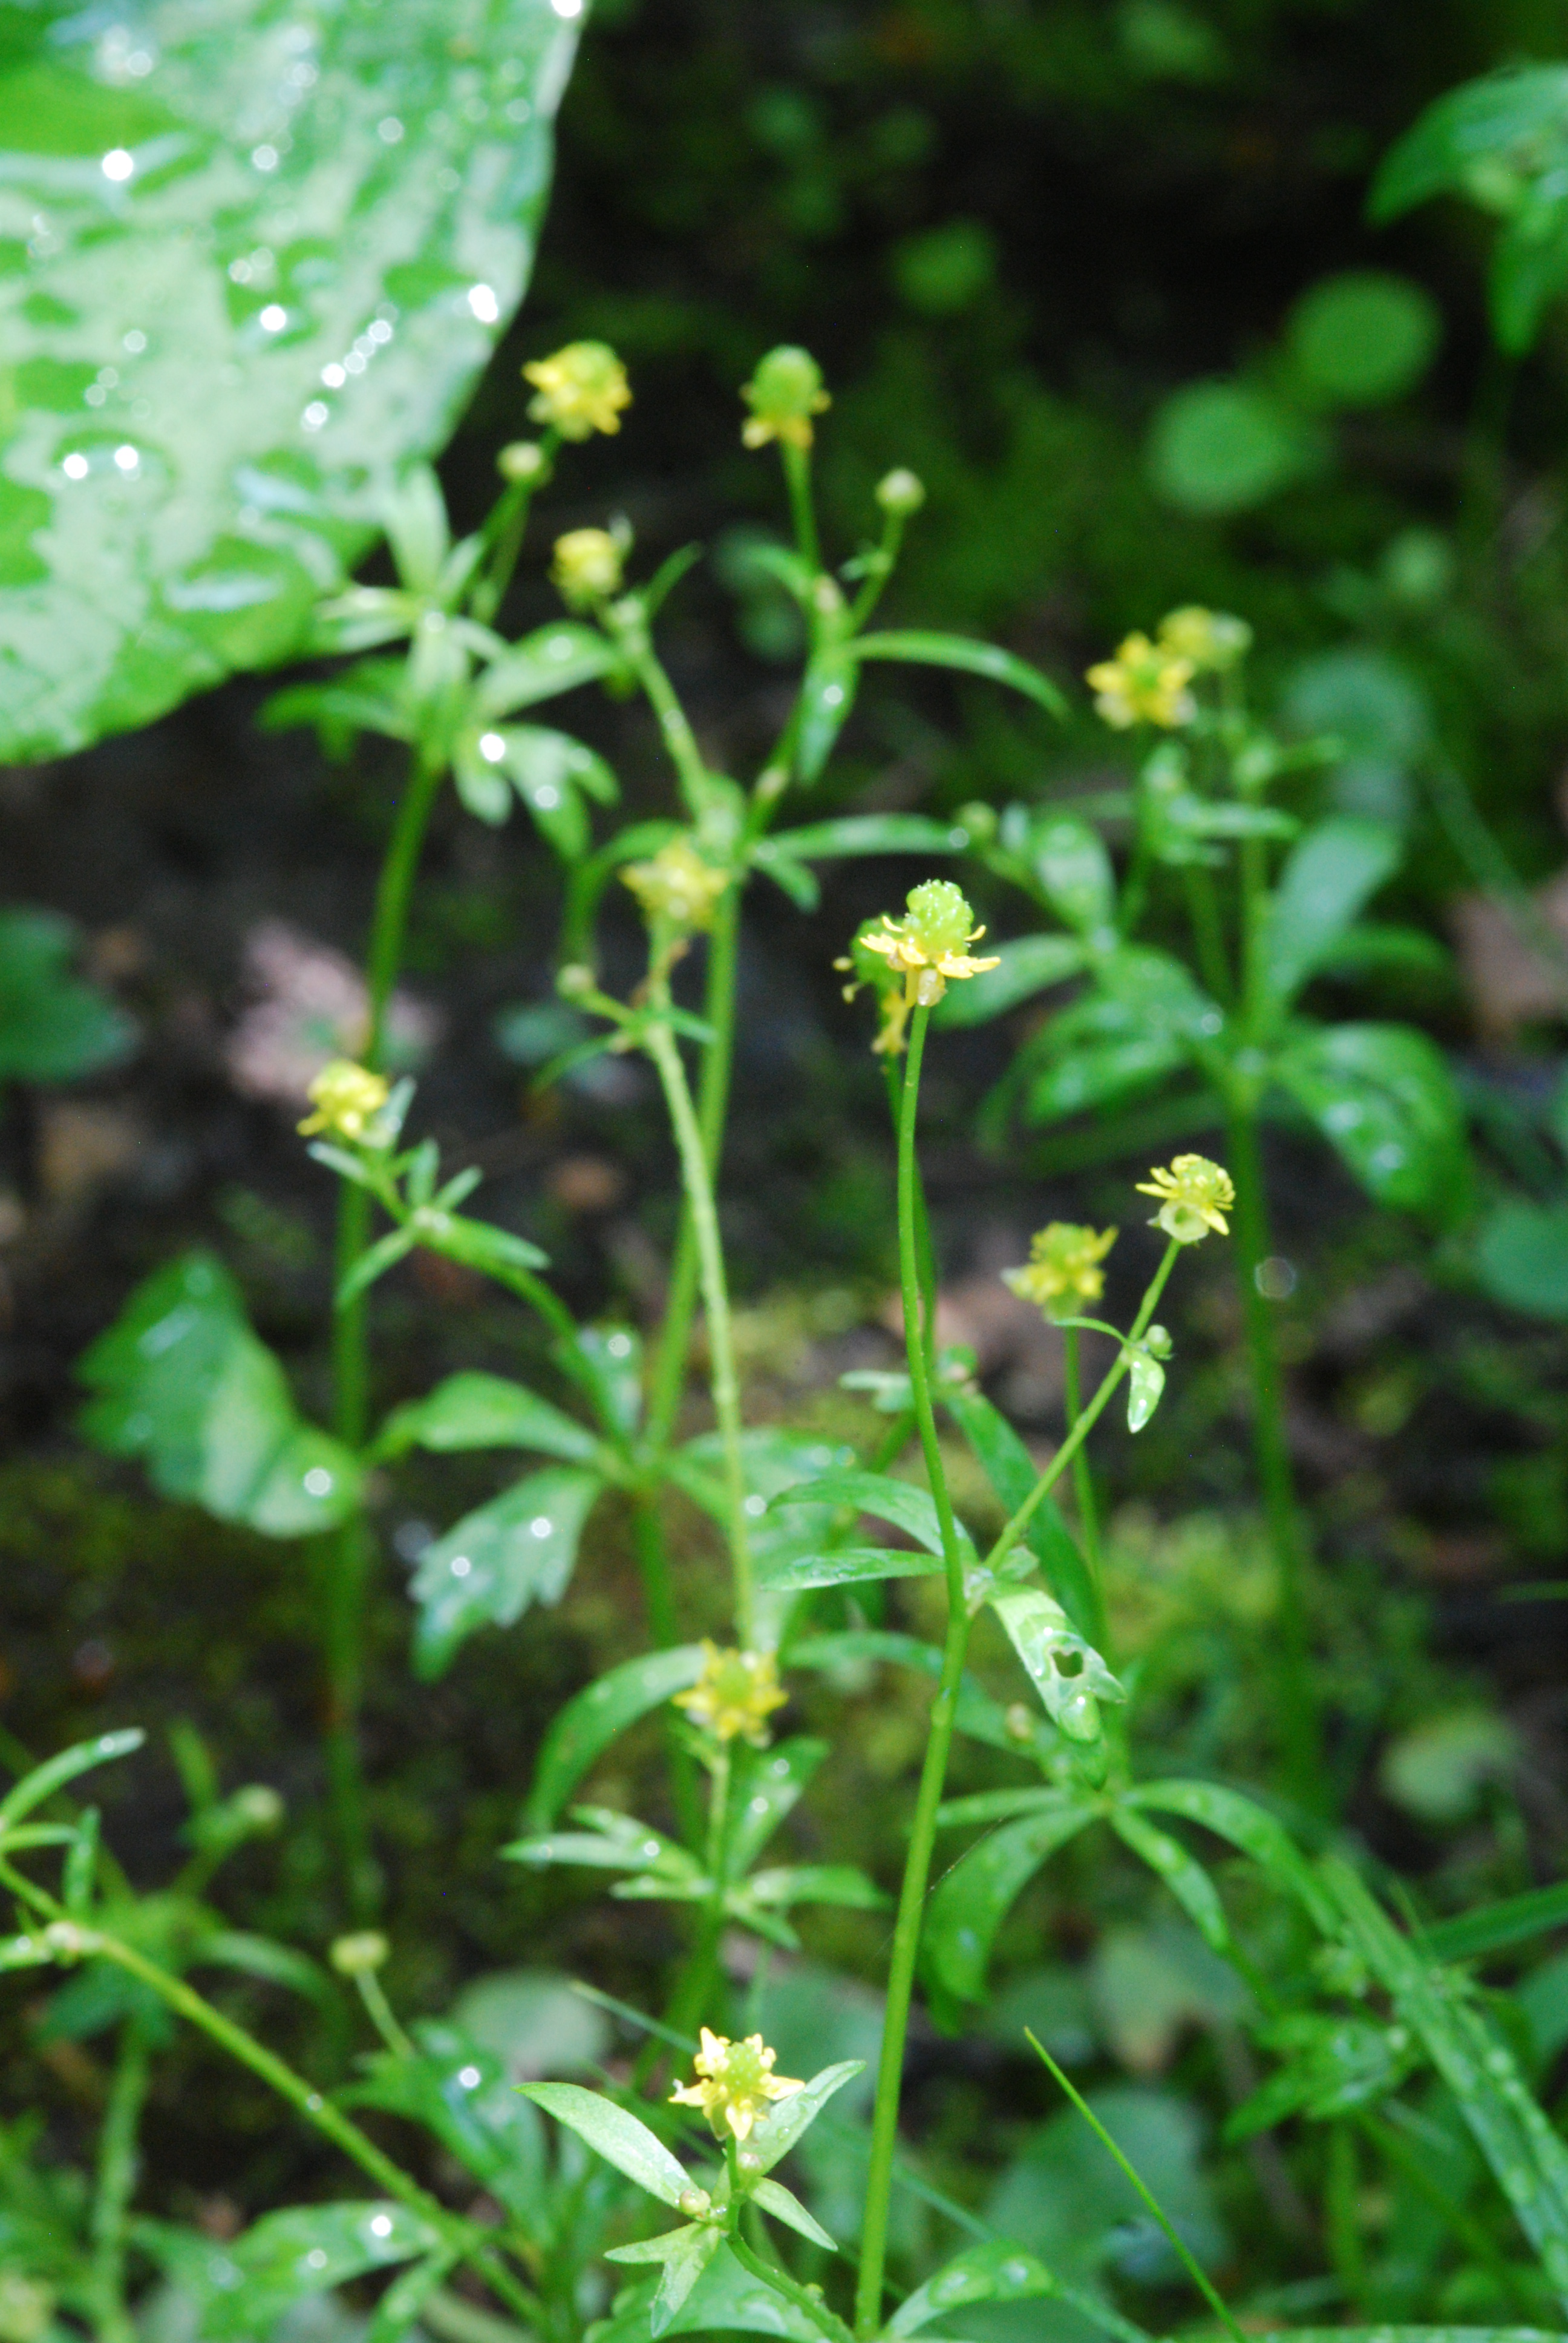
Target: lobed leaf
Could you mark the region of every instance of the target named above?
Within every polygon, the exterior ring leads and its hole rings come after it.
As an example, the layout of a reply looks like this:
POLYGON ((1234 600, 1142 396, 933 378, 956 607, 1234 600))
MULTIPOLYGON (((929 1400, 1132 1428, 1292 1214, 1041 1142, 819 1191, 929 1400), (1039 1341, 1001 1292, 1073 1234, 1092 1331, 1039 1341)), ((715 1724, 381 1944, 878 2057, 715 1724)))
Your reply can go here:
POLYGON ((370 1452, 377 1461, 390 1461, 415 1445, 443 1453, 496 1446, 530 1449, 576 1463, 588 1463, 598 1453, 598 1442, 588 1429, 522 1385, 493 1374, 473 1372, 450 1375, 421 1400, 399 1406, 387 1418, 370 1452))
POLYGON ((583 1522, 606 1484, 597 1473, 563 1466, 531 1475, 467 1516, 423 1552, 410 1588, 418 1611, 414 1650, 416 1671, 427 1682, 441 1674, 466 1638, 485 1624, 510 1624, 535 1599, 551 1604, 559 1599, 573 1570, 583 1522))
POLYGON ((298 1537, 329 1528, 355 1513, 362 1499, 362 1474, 357 1462, 341 1443, 300 1420, 279 1361, 253 1333, 234 1282, 215 1258, 198 1251, 168 1264, 136 1289, 117 1320, 82 1356, 76 1373, 95 1394, 82 1413, 86 1436, 113 1454, 143 1457, 155 1485, 166 1495, 196 1503, 221 1519, 241 1522, 270 1537, 298 1537))

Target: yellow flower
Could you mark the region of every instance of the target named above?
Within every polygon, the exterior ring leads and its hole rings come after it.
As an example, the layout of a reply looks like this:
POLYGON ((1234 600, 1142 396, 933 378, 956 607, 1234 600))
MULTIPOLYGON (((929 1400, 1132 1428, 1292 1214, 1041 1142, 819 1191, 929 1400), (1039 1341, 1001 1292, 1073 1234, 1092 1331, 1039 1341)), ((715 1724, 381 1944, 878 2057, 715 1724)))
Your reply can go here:
POLYGON ((648 920, 688 930, 707 930, 712 927, 715 910, 729 883, 728 875, 704 860, 684 835, 670 840, 648 861, 628 865, 621 874, 623 881, 636 896, 648 920))
POLYGON ((1223 672, 1237 664, 1251 647, 1253 632, 1246 621, 1227 613, 1212 611, 1201 606, 1183 606, 1169 613, 1160 623, 1159 642, 1161 649, 1191 662, 1194 671, 1223 672))
POLYGON ((1232 1180, 1221 1167, 1197 1154, 1189 1153, 1176 1157, 1169 1168, 1154 1168, 1147 1183, 1137 1183, 1139 1192, 1161 1198, 1161 1208, 1149 1225, 1161 1227, 1170 1237, 1185 1245, 1202 1241, 1211 1231, 1229 1234, 1225 1214, 1234 1205, 1235 1194, 1232 1180))
POLYGON ((872 941, 878 931, 875 921, 867 921, 854 938, 849 953, 834 960, 833 967, 851 979, 841 990, 845 1002, 852 1002, 865 986, 871 986, 878 994, 880 1013, 878 1034, 871 1046, 874 1053, 892 1057, 902 1053, 906 1044, 906 1029, 912 1004, 907 1000, 904 975, 876 950, 872 941))
POLYGON ((970 958, 964 948, 983 937, 985 928, 972 926, 973 911, 959 888, 949 880, 930 880, 918 886, 908 894, 906 916, 898 921, 884 914, 881 933, 862 933, 858 940, 862 950, 881 954, 903 977, 906 1006, 932 1006, 944 996, 947 980, 967 979, 999 965, 996 957, 970 958))
POLYGON ((741 430, 744 446, 758 449, 774 438, 802 450, 809 448, 814 437, 811 417, 828 408, 831 400, 822 386, 820 370, 809 352, 795 346, 779 346, 760 359, 752 379, 739 394, 753 411, 741 430))
POLYGON ((1103 1292, 1104 1272, 1099 1265, 1114 1244, 1119 1232, 1114 1228, 1097 1233, 1091 1227, 1053 1222, 1032 1237, 1029 1264, 1002 1272, 1003 1281, 1018 1294, 1040 1307, 1049 1318, 1075 1315, 1078 1303, 1097 1302, 1103 1292))
POLYGON ((766 1719, 789 1697, 779 1684, 776 1659, 772 1654, 719 1648, 705 1637, 703 1669, 695 1685, 672 1696, 693 1721, 725 1744, 739 1735, 758 1747, 766 1745, 769 1736, 766 1719))
POLYGON ((570 343, 545 359, 528 364, 522 370, 525 378, 536 386, 538 394, 528 407, 530 418, 556 428, 566 439, 581 442, 596 430, 611 436, 620 429, 619 412, 630 404, 632 396, 622 363, 609 346, 595 340, 570 343))
POLYGON ((618 592, 622 578, 622 547, 609 532, 595 528, 583 528, 566 533, 556 540, 551 577, 564 600, 572 608, 583 608, 618 592))
POLYGON ((744 2142, 771 2103, 790 2097, 804 2088, 803 2081, 773 2076, 771 2071, 777 2054, 758 2033, 738 2043, 716 2035, 705 2026, 700 2029, 700 2047, 693 2059, 697 2081, 674 2087, 670 2103, 700 2107, 718 2138, 744 2142))
POLYGON ((1087 679, 1096 693, 1096 709, 1104 720, 1116 729, 1126 729, 1141 720, 1169 729, 1190 723, 1197 709, 1188 686, 1195 670, 1195 660, 1164 646, 1157 646, 1141 632, 1127 636, 1112 658, 1088 669, 1087 679))
POLYGON ((383 1078, 350 1061, 337 1060, 329 1062, 310 1082, 307 1094, 317 1111, 297 1125, 300 1134, 307 1136, 325 1131, 352 1141, 363 1140, 371 1122, 387 1103, 390 1087, 383 1078))

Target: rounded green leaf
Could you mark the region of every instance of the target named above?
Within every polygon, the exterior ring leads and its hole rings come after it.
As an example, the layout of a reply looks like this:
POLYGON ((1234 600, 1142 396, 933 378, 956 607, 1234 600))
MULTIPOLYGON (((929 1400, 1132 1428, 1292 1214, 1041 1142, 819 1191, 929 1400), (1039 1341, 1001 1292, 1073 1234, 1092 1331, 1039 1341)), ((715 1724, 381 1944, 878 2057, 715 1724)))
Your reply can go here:
POLYGON ((1407 278, 1381 271, 1355 271, 1330 277, 1312 287, 1294 304, 1286 328, 1286 347, 1293 373, 1302 390, 1314 401, 1329 407, 1363 407, 1402 398, 1424 375, 1438 349, 1442 325, 1436 306, 1423 288, 1407 278))
POLYGON ((1476 1250, 1475 1265, 1482 1286, 1493 1299, 1533 1316, 1551 1320, 1568 1320, 1568 1206, 1513 1200, 1499 1205, 1483 1222, 1476 1250))
POLYGON ((546 0, 498 0, 476 42, 438 0, 295 15, 246 0, 195 11, 154 0, 124 25, 51 9, 12 12, 11 47, 0 70, 0 235, 20 265, 0 277, 0 330, 11 418, 0 477, 0 761, 50 758, 149 719, 232 669, 279 660, 299 641, 316 601, 370 538, 378 480, 438 447, 523 288, 548 177, 549 123, 570 63, 575 30, 546 0))
POLYGON ((1312 468, 1316 448, 1302 422, 1261 392, 1237 381, 1219 379, 1186 385, 1163 404, 1154 420, 1148 448, 1149 471, 1156 490, 1170 503, 1198 515, 1221 516, 1251 508, 1298 480, 1312 468))

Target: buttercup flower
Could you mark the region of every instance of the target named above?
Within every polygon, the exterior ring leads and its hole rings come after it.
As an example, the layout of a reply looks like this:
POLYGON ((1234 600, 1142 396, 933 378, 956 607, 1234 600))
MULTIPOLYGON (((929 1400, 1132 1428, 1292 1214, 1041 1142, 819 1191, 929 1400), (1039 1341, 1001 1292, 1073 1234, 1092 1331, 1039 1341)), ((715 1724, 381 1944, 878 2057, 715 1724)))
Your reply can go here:
POLYGON ((760 1748, 769 1739, 767 1719, 788 1697, 779 1684, 773 1654, 719 1648, 705 1638, 702 1671, 695 1685, 673 1695, 673 1701, 695 1722, 726 1744, 739 1736, 760 1748))
POLYGON ((887 958, 872 947, 872 940, 879 932, 879 922, 868 921, 858 930, 848 953, 836 959, 832 966, 850 979, 842 988, 842 998, 851 1003, 865 986, 871 986, 878 994, 880 1011, 879 1030, 871 1046, 874 1053, 893 1056, 900 1055, 905 1048, 907 1025, 910 1010, 902 972, 891 966, 887 958))
POLYGON ((523 367, 523 377, 538 387, 528 411, 533 420, 555 427, 566 439, 581 442, 597 431, 613 436, 620 427, 619 416, 632 397, 624 366, 610 347, 596 340, 571 343, 546 358, 523 367))
POLYGON ((753 411, 741 430, 744 446, 758 448, 775 439, 803 450, 810 447, 814 437, 811 418, 829 407, 830 398, 822 386, 820 370, 808 350, 793 346, 779 346, 760 359, 752 379, 739 394, 753 411))
POLYGON ((1196 667, 1193 659, 1138 632, 1126 637, 1112 659, 1089 669, 1086 679, 1096 692, 1096 711, 1114 729, 1127 729, 1140 721, 1171 729, 1191 721, 1197 706, 1188 688, 1196 667))
POLYGON ((756 2034, 738 2043, 716 2035, 704 2026, 700 2030, 700 2047, 693 2059, 697 2081, 674 2087, 670 2103, 700 2107, 718 2138, 744 2142, 771 2103, 794 2096, 805 2087, 802 2081, 772 2075, 777 2053, 756 2034))
POLYGON ((1002 1272, 1003 1282, 1017 1294, 1040 1307, 1049 1318, 1073 1316, 1080 1303, 1098 1302, 1103 1292, 1104 1272, 1099 1265, 1114 1244, 1119 1232, 1113 1228, 1097 1233, 1091 1227, 1053 1222, 1032 1237, 1029 1263, 1002 1272))
POLYGON ((907 468, 898 468, 889 472, 878 484, 874 493, 877 503, 889 514, 900 518, 906 518, 918 511, 925 500, 926 490, 920 478, 907 468))
POLYGON ((970 958, 964 948, 983 937, 985 928, 972 926, 973 910, 957 886, 947 880, 930 880, 915 888, 908 894, 906 917, 898 921, 884 914, 881 932, 864 933, 859 940, 862 950, 882 954, 891 967, 904 973, 906 1005, 931 1006, 943 997, 948 980, 966 979, 999 965, 996 957, 970 958))
POLYGON ((1211 1231, 1228 1235, 1228 1222, 1224 1215, 1234 1205, 1235 1194, 1232 1180, 1221 1167, 1197 1154, 1188 1153, 1176 1157, 1169 1168, 1153 1168, 1148 1182, 1137 1183, 1139 1192, 1160 1198, 1161 1206, 1149 1225, 1158 1226, 1180 1243, 1188 1244, 1202 1241, 1211 1231))
POLYGON ((1169 613, 1161 621, 1158 632, 1160 647, 1191 662, 1194 671, 1223 672, 1237 664, 1251 646, 1252 629, 1244 620, 1226 613, 1211 611, 1201 606, 1183 606, 1169 613))
POLYGON ((309 1136, 322 1131, 352 1141, 362 1141, 374 1119, 387 1103, 390 1089, 385 1079, 347 1060, 336 1060, 328 1063, 309 1084, 308 1096, 316 1111, 297 1125, 300 1134, 309 1136))
POLYGON ((622 547, 609 532, 595 528, 583 528, 566 533, 555 542, 551 578, 562 598, 570 608, 583 608, 618 592, 622 579, 622 547))
POLYGON ((669 840, 648 861, 628 865, 621 874, 623 881, 635 895, 648 918, 688 931, 711 929, 716 906, 729 883, 727 875, 704 860, 685 836, 669 840))

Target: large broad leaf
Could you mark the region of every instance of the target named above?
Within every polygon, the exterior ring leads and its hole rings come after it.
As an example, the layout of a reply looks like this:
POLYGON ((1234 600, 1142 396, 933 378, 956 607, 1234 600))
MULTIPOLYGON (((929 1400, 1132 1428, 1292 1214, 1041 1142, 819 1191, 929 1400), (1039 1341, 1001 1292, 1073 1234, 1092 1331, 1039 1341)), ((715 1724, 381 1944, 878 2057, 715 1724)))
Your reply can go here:
POLYGON ((341 1443, 301 1421, 278 1360, 253 1333, 234 1282, 216 1258, 196 1252, 170 1263, 137 1288, 116 1324, 97 1339, 79 1363, 79 1376, 95 1393, 81 1417, 87 1436, 115 1455, 144 1457, 151 1478, 162 1492, 273 1536, 299 1537, 332 1526, 351 1513, 360 1503, 362 1477, 357 1462, 341 1443))
POLYGON ((1402 850, 1399 834, 1390 825, 1354 816, 1336 815, 1319 822, 1298 841, 1287 860, 1262 926, 1261 947, 1264 986, 1277 1003, 1287 1003, 1333 950, 1367 901, 1399 865, 1402 850))
POLYGON ((1562 174, 1568 153, 1568 68, 1555 64, 1510 67, 1447 93, 1427 110, 1385 157, 1372 186, 1372 216, 1386 220, 1443 191, 1462 192, 1504 222, 1493 254, 1490 291, 1493 329, 1503 348, 1522 354, 1535 338, 1545 306, 1568 286, 1568 206, 1562 174))
POLYGON ((564 1466, 533 1474, 465 1517, 423 1553, 411 1589, 420 1614, 415 1638, 416 1673, 428 1681, 440 1674, 467 1636, 485 1624, 509 1624, 536 1599, 551 1604, 558 1599, 573 1570, 583 1520, 605 1484, 598 1474, 564 1466))
POLYGON ((135 1040, 135 1026, 108 999, 70 972, 77 931, 69 920, 49 910, 19 907, 0 912, 0 1080, 62 1082, 118 1062, 127 1055, 135 1040))
POLYGON ((570 65, 575 26, 548 0, 406 0, 377 9, 335 0, 302 15, 258 0, 223 0, 194 12, 175 0, 151 0, 108 18, 51 6, 7 12, 0 55, 0 232, 14 263, 0 279, 0 376, 11 417, 0 482, 0 762, 51 757, 149 719, 231 669, 276 662, 297 644, 317 597, 368 541, 378 477, 438 447, 523 288, 548 172, 550 119, 570 65))
POLYGON ((1445 1059, 1428 1037, 1406 1026, 1360 1023, 1317 1029, 1288 1047, 1276 1061, 1277 1078, 1298 1100, 1375 1202, 1449 1220, 1463 1209, 1469 1187, 1462 1105, 1445 1059))

